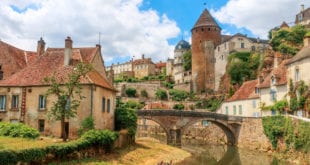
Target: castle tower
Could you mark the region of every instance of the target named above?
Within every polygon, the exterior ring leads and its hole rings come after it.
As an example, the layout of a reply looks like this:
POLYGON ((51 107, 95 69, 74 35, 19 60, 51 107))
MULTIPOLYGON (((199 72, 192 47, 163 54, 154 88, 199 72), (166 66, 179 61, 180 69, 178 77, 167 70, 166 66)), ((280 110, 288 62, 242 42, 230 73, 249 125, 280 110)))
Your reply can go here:
POLYGON ((210 89, 214 90, 214 82, 215 78, 214 71, 215 65, 214 48, 221 43, 221 29, 207 9, 205 9, 199 18, 194 26, 191 31, 192 33, 192 76, 193 88, 194 92, 206 91, 206 89, 210 89))

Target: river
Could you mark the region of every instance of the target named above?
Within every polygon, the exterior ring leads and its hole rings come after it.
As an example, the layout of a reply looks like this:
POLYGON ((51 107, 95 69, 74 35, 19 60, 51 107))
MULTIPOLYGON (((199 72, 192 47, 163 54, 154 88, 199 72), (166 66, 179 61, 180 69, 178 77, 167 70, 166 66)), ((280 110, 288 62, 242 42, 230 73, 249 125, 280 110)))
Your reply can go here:
MULTIPOLYGON (((219 144, 215 144, 209 143, 208 145, 205 141, 194 139, 187 139, 183 138, 182 141, 182 149, 183 149, 192 153, 192 156, 188 158, 181 162, 177 163, 177 165, 283 165, 290 164, 282 160, 279 160, 269 155, 265 152, 256 151, 230 146, 219 144)), ((142 135, 137 133, 137 138, 141 137, 141 136, 145 137, 146 136, 154 138, 158 140, 163 143, 166 143, 166 136, 163 134, 156 134, 158 135, 150 134, 146 134, 142 135)))

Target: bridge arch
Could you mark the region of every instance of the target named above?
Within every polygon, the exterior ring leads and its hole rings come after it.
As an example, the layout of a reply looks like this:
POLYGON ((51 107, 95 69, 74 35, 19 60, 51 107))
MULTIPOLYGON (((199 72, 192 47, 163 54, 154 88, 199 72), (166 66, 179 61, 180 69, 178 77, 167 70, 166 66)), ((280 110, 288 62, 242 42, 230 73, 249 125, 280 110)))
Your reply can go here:
POLYGON ((230 145, 234 145, 237 144, 237 133, 239 133, 235 131, 238 131, 234 127, 230 125, 226 122, 218 120, 216 120, 213 118, 194 118, 183 127, 182 128, 183 131, 188 130, 188 126, 189 127, 196 123, 200 121, 209 121, 211 122, 220 128, 225 134, 227 139, 227 143, 230 145))
POLYGON ((138 116, 139 119, 144 119, 153 121, 157 123, 157 125, 158 123, 160 127, 163 128, 164 132, 165 131, 167 139, 168 142, 169 138, 169 130, 168 129, 162 121, 156 118, 149 116, 138 116))

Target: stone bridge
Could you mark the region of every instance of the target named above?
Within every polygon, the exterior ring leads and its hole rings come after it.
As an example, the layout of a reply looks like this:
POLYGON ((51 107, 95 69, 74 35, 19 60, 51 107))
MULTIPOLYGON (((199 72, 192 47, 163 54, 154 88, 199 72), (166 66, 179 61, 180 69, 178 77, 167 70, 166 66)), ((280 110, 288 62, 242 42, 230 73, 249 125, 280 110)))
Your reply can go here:
POLYGON ((239 116, 230 116, 222 114, 215 113, 203 111, 192 111, 170 110, 137 110, 138 118, 144 119, 151 120, 157 123, 165 130, 167 137, 167 144, 175 146, 181 146, 181 141, 183 133, 187 128, 193 124, 203 120, 209 121, 215 124, 224 131, 227 137, 227 142, 231 145, 235 145, 238 143, 238 139, 241 125, 242 125, 243 118, 239 116))

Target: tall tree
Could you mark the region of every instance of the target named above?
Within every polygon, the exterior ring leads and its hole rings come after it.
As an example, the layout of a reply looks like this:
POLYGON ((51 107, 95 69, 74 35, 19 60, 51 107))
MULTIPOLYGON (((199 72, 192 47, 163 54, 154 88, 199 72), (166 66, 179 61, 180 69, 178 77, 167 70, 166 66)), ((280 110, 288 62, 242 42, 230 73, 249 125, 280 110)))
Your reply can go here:
POLYGON ((46 93, 46 96, 52 95, 56 96, 56 101, 54 101, 50 111, 49 112, 49 117, 57 121, 61 120, 61 134, 63 141, 67 141, 67 135, 65 131, 65 120, 76 117, 76 111, 80 104, 80 101, 85 97, 81 95, 82 86, 80 82, 82 77, 84 77, 88 72, 92 70, 92 65, 88 64, 79 63, 73 68, 71 72, 66 75, 66 77, 62 77, 58 78, 55 73, 51 77, 47 77, 44 79, 45 83, 50 85, 50 86, 46 93))

